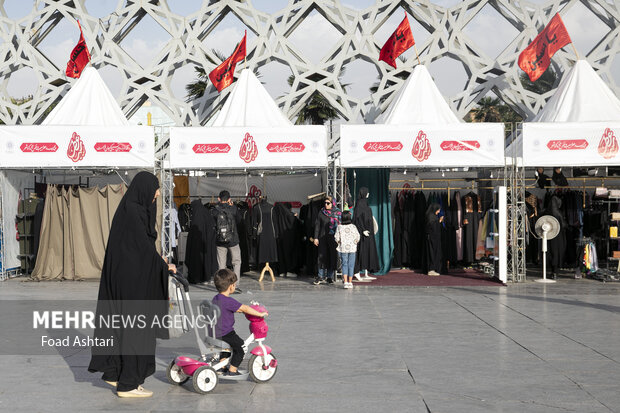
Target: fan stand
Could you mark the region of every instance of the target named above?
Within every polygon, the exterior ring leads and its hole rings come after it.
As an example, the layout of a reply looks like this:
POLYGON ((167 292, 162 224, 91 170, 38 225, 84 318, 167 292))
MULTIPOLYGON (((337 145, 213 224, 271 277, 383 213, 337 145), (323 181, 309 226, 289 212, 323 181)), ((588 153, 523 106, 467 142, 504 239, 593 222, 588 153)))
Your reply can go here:
POLYGON ((546 264, 547 242, 547 236, 548 230, 544 224, 543 229, 542 251, 543 253, 543 277, 544 278, 535 280, 536 282, 545 283, 556 283, 556 280, 548 279, 546 277, 546 264))

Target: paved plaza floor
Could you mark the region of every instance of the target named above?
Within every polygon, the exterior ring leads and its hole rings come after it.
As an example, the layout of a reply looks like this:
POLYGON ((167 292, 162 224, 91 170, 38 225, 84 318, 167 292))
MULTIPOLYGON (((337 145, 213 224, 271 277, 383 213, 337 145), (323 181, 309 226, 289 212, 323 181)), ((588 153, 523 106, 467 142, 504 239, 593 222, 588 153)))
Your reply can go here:
MULTIPOLYGON (((562 279, 557 284, 547 285, 532 282, 484 287, 412 287, 357 285, 351 290, 343 290, 341 284, 313 286, 308 278, 266 280, 260 285, 254 277, 242 277, 243 294, 234 297, 245 303, 257 299, 270 310, 268 342, 278 359, 278 372, 271 382, 259 385, 251 381, 220 382, 212 393, 203 396, 194 392, 190 383, 177 387, 167 383, 165 366, 177 355, 196 355, 196 345, 191 334, 158 343, 156 372, 144 385, 155 393, 150 399, 120 399, 98 374, 88 374, 89 350, 51 355, 7 355, 5 351, 0 357, 0 410, 38 412, 198 412, 446 412, 620 412, 620 285, 589 280, 562 279)), ((31 300, 96 299, 97 282, 24 282, 14 279, 0 283, 0 300, 31 300)), ((194 304, 215 294, 209 287, 194 287, 191 292, 194 304)), ((238 314, 235 327, 242 337, 247 336, 247 320, 238 314)), ((14 338, 18 328, 0 333, 0 344, 14 338)), ((5 312, 0 317, 19 317, 5 312)))

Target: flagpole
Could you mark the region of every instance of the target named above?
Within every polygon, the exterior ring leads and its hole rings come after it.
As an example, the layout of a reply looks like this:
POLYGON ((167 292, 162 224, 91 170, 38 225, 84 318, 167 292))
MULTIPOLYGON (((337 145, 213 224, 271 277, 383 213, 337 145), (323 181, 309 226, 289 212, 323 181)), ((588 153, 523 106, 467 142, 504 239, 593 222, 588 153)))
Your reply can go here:
POLYGON ((417 59, 419 64, 421 64, 417 49, 416 45, 415 47, 415 42, 414 44, 414 51, 415 49, 417 59))
POLYGON ((571 42, 571 45, 577 58, 578 61, 579 59, 579 55, 576 48, 575 49, 574 43, 571 42))

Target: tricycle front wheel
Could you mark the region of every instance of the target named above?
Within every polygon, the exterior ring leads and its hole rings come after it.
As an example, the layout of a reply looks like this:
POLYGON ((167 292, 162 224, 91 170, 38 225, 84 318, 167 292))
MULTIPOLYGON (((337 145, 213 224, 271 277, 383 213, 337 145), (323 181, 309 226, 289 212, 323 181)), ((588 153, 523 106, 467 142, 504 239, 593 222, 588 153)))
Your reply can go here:
POLYGON ((277 360, 274 354, 273 353, 263 356, 252 355, 249 360, 248 365, 249 374, 253 381, 259 383, 263 383, 267 382, 273 378, 277 371, 277 360))

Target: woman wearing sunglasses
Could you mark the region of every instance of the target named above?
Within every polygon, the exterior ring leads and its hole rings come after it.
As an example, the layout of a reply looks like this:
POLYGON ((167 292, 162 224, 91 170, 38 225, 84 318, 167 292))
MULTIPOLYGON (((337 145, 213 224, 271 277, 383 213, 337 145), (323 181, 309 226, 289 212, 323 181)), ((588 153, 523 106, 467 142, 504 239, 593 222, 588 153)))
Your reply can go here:
POLYGON ((327 283, 332 284, 334 281, 334 276, 337 265, 337 244, 334 237, 337 227, 341 221, 341 211, 333 204, 333 200, 331 196, 327 196, 324 202, 324 206, 321 210, 316 221, 314 235, 314 243, 318 248, 318 275, 314 282, 315 285, 327 283))

